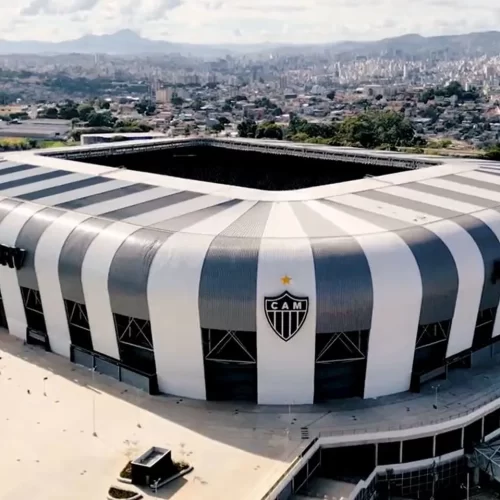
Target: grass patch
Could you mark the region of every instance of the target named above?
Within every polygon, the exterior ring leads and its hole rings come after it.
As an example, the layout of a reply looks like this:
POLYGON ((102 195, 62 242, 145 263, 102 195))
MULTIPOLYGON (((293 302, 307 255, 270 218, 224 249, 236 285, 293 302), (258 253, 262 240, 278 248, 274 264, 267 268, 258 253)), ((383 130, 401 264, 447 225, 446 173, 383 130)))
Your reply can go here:
POLYGON ((129 499, 134 497, 137 496, 137 493, 133 491, 123 489, 114 487, 111 487, 108 492, 108 494, 111 498, 118 499, 129 499))
POLYGON ((187 462, 183 461, 173 461, 173 466, 175 471, 174 474, 180 473, 181 472, 189 468, 190 466, 187 462))
POLYGON ((120 478, 132 480, 132 467, 131 462, 130 460, 120 473, 119 476, 120 478))
POLYGON ((40 141, 38 145, 39 147, 44 149, 49 148, 54 148, 63 147, 67 146, 67 143, 63 141, 55 141, 46 140, 44 141, 40 141))

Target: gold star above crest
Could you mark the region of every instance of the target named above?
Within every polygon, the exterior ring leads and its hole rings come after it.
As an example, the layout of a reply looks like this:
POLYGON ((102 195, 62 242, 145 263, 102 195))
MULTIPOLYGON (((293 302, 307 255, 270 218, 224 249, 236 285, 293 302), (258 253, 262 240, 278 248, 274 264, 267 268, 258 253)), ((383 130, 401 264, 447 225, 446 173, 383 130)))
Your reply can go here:
POLYGON ((286 275, 281 278, 282 285, 289 285, 291 282, 292 278, 287 275, 286 275))

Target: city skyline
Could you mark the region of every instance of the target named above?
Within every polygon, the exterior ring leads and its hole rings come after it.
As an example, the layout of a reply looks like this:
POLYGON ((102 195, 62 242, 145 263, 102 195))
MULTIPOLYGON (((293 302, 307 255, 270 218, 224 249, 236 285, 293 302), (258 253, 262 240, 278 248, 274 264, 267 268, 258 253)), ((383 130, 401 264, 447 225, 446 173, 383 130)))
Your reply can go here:
POLYGON ((373 40, 413 33, 425 36, 457 34, 496 29, 500 18, 500 9, 491 9, 489 0, 478 0, 473 6, 463 0, 446 0, 438 3, 427 0, 417 5, 409 1, 379 0, 360 0, 352 2, 344 0, 217 0, 21 0, 14 5, 0 5, 0 28, 3 39, 57 41, 73 39, 86 34, 101 34, 112 33, 122 29, 131 29, 147 38, 176 42, 202 44, 233 43, 284 43, 288 44, 325 43, 340 41, 373 40))

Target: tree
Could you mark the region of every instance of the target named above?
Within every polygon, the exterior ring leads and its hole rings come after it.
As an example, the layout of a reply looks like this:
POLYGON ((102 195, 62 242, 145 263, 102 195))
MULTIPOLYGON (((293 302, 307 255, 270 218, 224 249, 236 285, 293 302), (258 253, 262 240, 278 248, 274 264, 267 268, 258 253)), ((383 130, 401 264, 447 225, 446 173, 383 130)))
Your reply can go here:
POLYGON ((148 100, 143 100, 138 102, 134 105, 134 106, 136 110, 139 114, 149 116, 154 114, 156 110, 156 105, 150 101, 148 100))
POLYGON ((171 98, 171 103, 175 106, 179 107, 183 105, 181 104, 184 104, 184 99, 179 96, 175 93, 174 93, 171 98))
POLYGON ((224 116, 222 116, 218 118, 218 121, 224 126, 230 123, 230 120, 224 116))
POLYGON ((88 104, 81 104, 77 109, 80 120, 84 122, 88 121, 91 114, 95 112, 94 108, 92 105, 88 104))
POLYGON ((0 105, 6 105, 15 102, 18 96, 16 96, 7 92, 1 90, 0 95, 0 105))
POLYGON ((367 115, 367 113, 362 114, 357 116, 349 117, 342 121, 338 130, 338 137, 341 143, 346 146, 360 146, 366 148, 373 148, 377 146, 376 133, 374 125, 367 115))
POLYGON ((73 101, 69 100, 60 106, 58 114, 59 118, 67 120, 71 120, 79 117, 78 106, 73 101))
POLYGON ((392 111, 387 111, 380 113, 375 113, 371 118, 377 128, 377 132, 376 141, 380 144, 387 144, 393 147, 411 146, 413 144, 415 133, 413 126, 410 121, 405 118, 403 114, 392 111))
POLYGON ((445 87, 444 92, 444 93, 446 97, 450 97, 454 95, 461 97, 464 91, 464 90, 461 84, 457 81, 452 81, 445 87))
POLYGON ((90 127, 113 127, 117 119, 108 111, 99 112, 93 111, 89 116, 86 124, 90 127))
POLYGON ((419 96, 419 100, 424 103, 426 103, 430 100, 434 100, 435 98, 435 92, 433 88, 429 89, 427 89, 419 96))
POLYGON ((307 120, 300 118, 297 114, 293 113, 290 113, 290 119, 288 129, 288 134, 292 136, 293 135, 303 132, 306 132, 302 129, 308 124, 307 120))
POLYGON ((331 90, 326 96, 329 100, 333 101, 334 100, 336 96, 336 92, 335 90, 331 90))
POLYGON ((255 121, 246 119, 239 124, 238 125, 237 129, 238 131, 238 135, 243 138, 255 138, 257 130, 257 125, 255 121))
POLYGON ((401 147, 409 147, 415 144, 416 135, 413 126, 410 121, 405 118, 403 114, 393 111, 367 111, 356 116, 347 118, 341 122, 337 131, 337 138, 340 144, 348 146, 360 146, 366 148, 375 148, 383 146, 390 149, 401 147))
POLYGON ((311 123, 295 114, 292 113, 287 131, 287 137, 293 139, 294 136, 305 137, 301 134, 305 134, 309 139, 313 138, 332 139, 336 137, 336 126, 333 122, 327 123, 311 123))
POLYGON ((223 124, 219 121, 216 123, 211 127, 213 131, 217 132, 218 133, 224 131, 225 128, 223 124))
POLYGON ((262 138, 282 140, 284 135, 281 127, 273 122, 265 122, 258 126, 256 133, 256 138, 262 138))
POLYGON ((59 110, 55 107, 49 107, 51 108, 47 108, 42 114, 44 118, 54 119, 58 118, 59 114, 59 110))
POLYGON ((254 102, 255 106, 261 108, 259 107, 266 108, 272 108, 276 106, 271 102, 269 98, 265 97, 261 97, 263 98, 257 98, 254 102))
POLYGON ((489 160, 496 161, 500 161, 500 144, 496 144, 496 145, 491 147, 487 149, 484 155, 484 158, 489 160))
POLYGON ((192 107, 193 110, 198 111, 204 106, 204 102, 198 97, 193 101, 191 108, 192 107))

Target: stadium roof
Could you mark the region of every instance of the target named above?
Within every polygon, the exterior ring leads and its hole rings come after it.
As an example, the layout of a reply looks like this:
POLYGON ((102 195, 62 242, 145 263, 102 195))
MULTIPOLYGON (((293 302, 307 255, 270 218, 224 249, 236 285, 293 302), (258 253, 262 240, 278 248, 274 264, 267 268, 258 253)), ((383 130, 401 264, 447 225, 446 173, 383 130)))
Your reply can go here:
MULTIPOLYGON (((283 222, 279 237, 304 237, 304 232, 294 221, 286 222, 290 217, 298 219, 310 237, 333 237, 347 235, 344 219, 337 226, 323 224, 321 218, 308 205, 321 201, 335 208, 347 218, 350 236, 388 231, 396 231, 494 208, 500 205, 500 164, 477 160, 452 159, 376 151, 370 152, 355 149, 252 140, 210 139, 211 144, 225 147, 262 148, 273 154, 294 154, 315 157, 330 157, 349 161, 384 162, 405 165, 408 170, 387 175, 291 191, 268 191, 218 184, 103 166, 63 159, 64 155, 88 157, 98 153, 117 154, 125 148, 143 149, 161 148, 198 141, 196 139, 135 141, 39 151, 5 153, 0 163, 0 197, 15 198, 40 205, 160 230, 179 231, 191 226, 238 203, 251 205, 281 205, 283 222), (290 202, 284 209, 280 202, 290 202)), ((252 237, 253 230, 241 231, 240 237, 252 237)))

